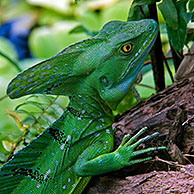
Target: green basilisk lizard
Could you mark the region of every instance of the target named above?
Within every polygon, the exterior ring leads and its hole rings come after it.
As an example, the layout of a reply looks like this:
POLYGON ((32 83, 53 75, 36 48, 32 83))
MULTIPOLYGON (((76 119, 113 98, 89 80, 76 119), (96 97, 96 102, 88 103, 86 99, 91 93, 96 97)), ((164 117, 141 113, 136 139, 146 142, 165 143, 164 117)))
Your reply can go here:
POLYGON ((133 159, 138 155, 160 149, 164 149, 164 147, 156 148, 148 148, 143 150, 135 151, 135 148, 141 143, 159 134, 156 133, 138 140, 139 136, 145 131, 145 127, 141 130, 132 138, 128 135, 125 136, 120 146, 113 152, 113 133, 112 124, 114 120, 112 112, 117 106, 119 102, 123 99, 130 88, 143 65, 144 60, 151 48, 157 35, 158 28, 155 21, 148 19, 134 22, 112 21, 106 24, 95 37, 75 43, 65 49, 55 56, 36 65, 24 71, 15 77, 8 86, 7 92, 10 98, 17 98, 25 95, 38 93, 60 95, 66 95, 70 97, 70 102, 63 115, 27 146, 14 155, 11 160, 2 167, 0 173, 0 194, 7 194, 13 193, 18 194, 44 194, 81 193, 91 176, 111 171, 120 169, 124 167, 151 159, 150 157, 139 159, 133 159))

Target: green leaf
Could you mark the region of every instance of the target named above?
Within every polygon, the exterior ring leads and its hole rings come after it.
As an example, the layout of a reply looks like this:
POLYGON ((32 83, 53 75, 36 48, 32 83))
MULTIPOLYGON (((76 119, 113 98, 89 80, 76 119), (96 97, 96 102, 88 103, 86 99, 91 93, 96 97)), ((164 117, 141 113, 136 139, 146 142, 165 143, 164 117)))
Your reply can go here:
POLYGON ((183 47, 186 42, 187 30, 186 31, 187 25, 187 23, 191 20, 192 14, 186 12, 186 2, 182 1, 177 1, 175 5, 177 10, 179 20, 178 21, 178 28, 179 29, 175 30, 168 25, 167 26, 167 30, 170 42, 171 42, 171 44, 176 51, 181 52, 181 51, 183 47))
POLYGON ((40 103, 36 101, 27 101, 23 103, 18 105, 15 109, 16 110, 17 110, 21 107, 25 105, 31 105, 35 106, 40 109, 43 110, 44 108, 44 104, 42 103, 40 103))
POLYGON ((158 7, 160 10, 166 22, 167 26, 174 30, 177 30, 179 26, 178 23, 178 16, 177 9, 173 1, 171 0, 163 0, 162 3, 159 4, 158 7))
POLYGON ((194 10, 194 0, 189 0, 188 4, 188 8, 190 12, 193 12, 194 10))
POLYGON ((64 112, 63 108, 56 104, 54 104, 51 106, 50 107, 52 111, 55 115, 57 117, 58 117, 64 112), (57 110, 57 111, 56 112, 56 110, 57 110))
POLYGON ((115 6, 106 7, 105 10, 104 8, 100 14, 101 25, 107 23, 108 21, 117 20, 126 21, 126 20, 128 16, 129 6, 131 5, 131 1, 127 1, 129 0, 125 1, 117 1, 119 2, 114 5, 115 6))
POLYGON ((55 96, 48 95, 42 94, 33 94, 31 95, 25 99, 26 101, 32 98, 33 98, 37 101, 43 100, 44 101, 48 102, 49 103, 55 99, 55 96))
MULTIPOLYGON (((33 118, 35 120, 36 119, 35 114, 34 112, 29 112, 25 110, 21 109, 19 110, 14 111, 17 113, 24 114, 28 115, 28 116, 33 118)), ((23 122, 23 121, 22 120, 22 122, 23 122)))
MULTIPOLYGON (((13 61, 17 61, 16 62, 18 61, 17 57, 17 53, 15 49, 13 44, 7 39, 3 37, 0 37, 0 52, 1 52, 13 61)), ((13 65, 12 63, 0 54, 0 63, 2 67, 5 66, 9 65, 13 65)))
POLYGON ((131 6, 129 11, 128 18, 127 20, 129 21, 133 21, 137 20, 144 19, 144 18, 149 16, 149 12, 148 7, 147 5, 141 5, 141 8, 138 4, 137 5, 134 1, 131 6))
POLYGON ((73 21, 65 21, 63 22, 55 23, 55 24, 49 27, 41 27, 34 29, 30 35, 29 40, 29 45, 32 53, 35 57, 40 58, 47 58, 51 57, 55 55, 61 50, 67 46, 75 42, 88 38, 87 34, 82 33, 76 34, 69 34, 69 31, 73 29, 74 27, 78 25, 78 23, 73 21))

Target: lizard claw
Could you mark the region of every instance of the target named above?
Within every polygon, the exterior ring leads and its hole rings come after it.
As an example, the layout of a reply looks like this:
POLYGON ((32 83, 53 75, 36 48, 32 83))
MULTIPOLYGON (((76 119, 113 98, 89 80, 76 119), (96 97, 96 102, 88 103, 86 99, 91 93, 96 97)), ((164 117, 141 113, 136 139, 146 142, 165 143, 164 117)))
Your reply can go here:
POLYGON ((142 159, 138 159, 132 160, 131 159, 138 155, 143 154, 154 151, 159 150, 163 150, 167 148, 165 147, 152 147, 140 150, 134 151, 136 147, 140 145, 140 144, 153 138, 159 135, 158 131, 154 133, 138 140, 139 136, 143 134, 147 129, 147 127, 143 127, 136 135, 134 135, 131 139, 129 134, 124 136, 124 137, 120 145, 116 151, 120 156, 121 160, 124 164, 124 166, 128 166, 134 164, 146 161, 152 159, 152 157, 147 157, 142 159))
MULTIPOLYGON (((134 149, 142 143, 151 139, 159 135, 159 133, 157 132, 153 133, 152 135, 148 135, 145 137, 139 140, 135 143, 132 145, 130 146, 133 147, 134 147, 134 149)), ((129 142, 127 144, 128 147, 130 144, 128 144, 129 142)))
POLYGON ((131 136, 132 135, 128 134, 124 136, 122 141, 119 147, 122 146, 130 139, 131 136))
POLYGON ((135 135, 128 141, 127 146, 131 145, 132 143, 136 141, 139 137, 140 136, 149 128, 145 127, 143 128, 135 135))

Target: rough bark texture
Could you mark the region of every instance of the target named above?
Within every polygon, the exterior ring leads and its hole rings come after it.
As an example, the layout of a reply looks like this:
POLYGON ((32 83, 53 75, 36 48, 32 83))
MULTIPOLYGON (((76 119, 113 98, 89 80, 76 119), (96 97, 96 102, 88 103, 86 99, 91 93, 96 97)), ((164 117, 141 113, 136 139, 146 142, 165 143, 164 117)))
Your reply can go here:
MULTIPOLYGON (((160 135, 152 140, 146 143, 146 147, 151 146, 166 146, 168 150, 155 153, 159 157, 155 159, 142 164, 138 164, 130 167, 127 167, 118 171, 105 174, 106 175, 95 176, 89 184, 84 193, 91 194, 100 194, 111 193, 115 194, 124 193, 147 193, 194 193, 194 113, 194 74, 190 74, 185 78, 173 84, 155 95, 153 95, 145 101, 138 104, 123 114, 117 116, 114 126, 118 128, 115 134, 115 145, 118 146, 121 141, 123 136, 128 133, 135 134, 141 127, 148 126, 148 133, 143 135, 151 134, 154 132, 159 131, 160 135)), ((140 148, 145 147, 144 143, 140 148)), ((149 155, 154 156, 151 152, 149 155)))
POLYGON ((95 188, 94 186, 89 189, 88 193, 95 194, 150 194, 173 193, 180 194, 187 193, 185 194, 190 194, 194 193, 194 169, 193 165, 188 165, 183 167, 178 171, 171 171, 167 172, 163 171, 157 172, 155 171, 148 173, 140 175, 133 176, 129 176, 124 179, 115 178, 111 180, 109 176, 103 176, 98 178, 98 182, 95 183, 95 188))

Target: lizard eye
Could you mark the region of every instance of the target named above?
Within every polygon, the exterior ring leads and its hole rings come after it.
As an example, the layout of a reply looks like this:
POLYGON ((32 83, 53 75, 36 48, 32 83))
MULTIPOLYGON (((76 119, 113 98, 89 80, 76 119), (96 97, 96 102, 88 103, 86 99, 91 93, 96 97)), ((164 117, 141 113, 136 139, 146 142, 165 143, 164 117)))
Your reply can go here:
POLYGON ((125 53, 129 53, 132 49, 132 44, 130 43, 128 43, 124 45, 121 47, 121 50, 125 53))

